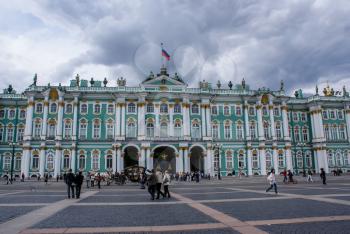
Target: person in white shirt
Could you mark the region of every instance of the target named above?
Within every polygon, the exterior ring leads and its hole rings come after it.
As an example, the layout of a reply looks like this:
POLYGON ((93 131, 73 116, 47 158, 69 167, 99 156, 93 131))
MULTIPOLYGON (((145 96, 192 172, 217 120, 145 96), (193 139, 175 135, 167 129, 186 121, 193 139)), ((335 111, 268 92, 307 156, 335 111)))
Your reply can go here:
POLYGON ((267 178, 268 182, 269 180, 270 186, 270 187, 266 189, 266 192, 269 192, 273 187, 274 189, 276 194, 278 194, 276 181, 275 174, 275 170, 273 169, 271 169, 271 172, 267 178))
POLYGON ((171 179, 171 178, 168 171, 166 170, 163 177, 164 194, 166 196, 169 198, 170 198, 169 187, 171 179))

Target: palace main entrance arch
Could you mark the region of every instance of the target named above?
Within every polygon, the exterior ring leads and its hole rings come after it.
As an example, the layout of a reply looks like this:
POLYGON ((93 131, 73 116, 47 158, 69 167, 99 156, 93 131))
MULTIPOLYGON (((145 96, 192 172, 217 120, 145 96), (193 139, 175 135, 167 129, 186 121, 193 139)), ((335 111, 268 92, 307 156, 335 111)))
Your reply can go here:
POLYGON ((153 168, 155 169, 159 169, 162 171, 168 170, 170 174, 171 173, 175 173, 176 171, 176 153, 174 148, 166 146, 161 146, 156 148, 155 147, 153 154, 153 168))
POLYGON ((204 172, 205 169, 204 164, 204 151, 202 147, 198 146, 195 146, 191 148, 190 153, 190 170, 194 172, 195 171, 204 172))
POLYGON ((134 146, 129 146, 124 149, 124 168, 126 168, 132 166, 138 166, 138 153, 139 155, 138 149, 134 146))

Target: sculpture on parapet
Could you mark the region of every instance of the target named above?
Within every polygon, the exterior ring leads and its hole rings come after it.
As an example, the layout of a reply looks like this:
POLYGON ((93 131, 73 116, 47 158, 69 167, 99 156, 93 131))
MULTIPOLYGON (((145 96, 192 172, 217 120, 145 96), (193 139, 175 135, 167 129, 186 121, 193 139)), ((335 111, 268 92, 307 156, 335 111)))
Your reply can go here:
POLYGON ((233 85, 231 81, 229 81, 228 86, 231 91, 233 86, 233 85))
POLYGON ((105 77, 103 82, 104 86, 105 88, 108 82, 106 77, 105 77))
POLYGON ((207 81, 203 80, 204 81, 200 81, 199 84, 201 89, 208 89, 209 87, 209 83, 207 81))
POLYGON ((284 91, 284 82, 285 81, 281 80, 280 85, 280 91, 284 91))
POLYGON ((122 78, 124 77, 119 77, 121 78, 118 78, 117 83, 119 87, 125 87, 126 85, 126 79, 122 78))
POLYGON ((37 84, 37 74, 36 72, 33 78, 33 86, 36 86, 37 84))
POLYGON ((220 89, 221 87, 221 83, 219 79, 217 82, 217 88, 220 89))
POLYGON ((80 77, 78 73, 75 78, 76 80, 76 86, 79 86, 80 82, 80 77))
POLYGON ((244 77, 242 80, 242 88, 245 89, 246 87, 246 83, 244 77))

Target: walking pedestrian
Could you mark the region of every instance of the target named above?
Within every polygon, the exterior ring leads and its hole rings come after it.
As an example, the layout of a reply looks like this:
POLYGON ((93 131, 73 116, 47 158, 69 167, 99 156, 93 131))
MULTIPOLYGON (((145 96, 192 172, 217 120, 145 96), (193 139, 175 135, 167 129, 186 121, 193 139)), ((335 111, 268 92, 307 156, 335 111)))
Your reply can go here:
POLYGON ((12 185, 12 182, 10 178, 10 175, 8 173, 5 175, 6 177, 7 184, 11 183, 12 185))
POLYGON ((22 178, 22 180, 20 181, 24 182, 25 176, 23 172, 21 176, 22 178))
POLYGON ((68 174, 66 174, 66 177, 65 181, 67 185, 67 189, 68 197, 70 200, 71 196, 70 192, 72 192, 72 198, 76 197, 75 196, 74 193, 75 177, 73 173, 72 174, 72 169, 69 169, 68 174))
POLYGON ((170 198, 169 186, 171 181, 170 175, 169 174, 167 170, 166 170, 163 177, 164 192, 164 196, 168 196, 166 197, 170 198))
POLYGON ((284 180, 283 178, 283 183, 287 183, 288 182, 287 173, 286 169, 285 168, 283 172, 284 180))
POLYGON ((88 189, 90 186, 91 176, 90 172, 87 172, 86 179, 86 183, 88 189))
POLYGON ((45 184, 48 184, 48 173, 45 173, 44 178, 45 184))
POLYGON ((312 173, 310 169, 308 171, 307 182, 313 182, 312 173))
POLYGON ((270 174, 267 178, 268 182, 269 180, 270 186, 270 187, 266 189, 266 192, 269 192, 273 187, 275 191, 275 194, 278 194, 276 181, 275 174, 275 170, 273 169, 271 169, 271 173, 270 174))
POLYGON ((78 199, 80 198, 81 188, 84 180, 84 176, 82 175, 82 171, 78 171, 80 172, 77 174, 75 178, 76 190, 76 198, 78 199))
POLYGON ((98 173, 95 179, 96 179, 98 188, 99 190, 101 187, 101 178, 102 180, 100 173, 98 173))
POLYGON ((161 190, 161 188, 163 180, 163 176, 160 170, 157 170, 156 175, 156 185, 157 195, 156 199, 159 199, 159 197, 161 194, 163 198, 165 197, 164 193, 161 190))
POLYGON ((321 168, 321 171, 320 176, 322 180, 324 186, 325 184, 326 186, 326 174, 323 168, 321 168))
POLYGON ((148 192, 149 192, 151 196, 151 200, 154 200, 156 187, 157 181, 156 175, 154 170, 152 169, 151 173, 148 178, 147 180, 148 186, 148 192))

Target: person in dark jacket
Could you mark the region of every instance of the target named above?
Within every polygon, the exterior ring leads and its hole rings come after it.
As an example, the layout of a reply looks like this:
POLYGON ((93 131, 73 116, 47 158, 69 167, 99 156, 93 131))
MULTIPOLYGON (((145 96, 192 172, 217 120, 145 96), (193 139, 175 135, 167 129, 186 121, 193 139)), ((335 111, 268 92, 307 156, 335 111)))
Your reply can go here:
POLYGON ((324 185, 326 185, 326 174, 323 168, 321 168, 321 171, 320 176, 324 185))
POLYGON ((151 195, 151 199, 154 200, 155 196, 156 187, 157 179, 156 175, 154 170, 152 169, 151 173, 148 178, 147 183, 148 181, 148 191, 151 195))
POLYGON ((76 189, 76 198, 79 199, 80 197, 81 188, 84 180, 84 176, 82 175, 82 171, 78 171, 80 172, 76 175, 75 179, 76 189))
POLYGON ((73 173, 72 174, 72 169, 69 169, 69 171, 67 175, 66 173, 66 177, 65 181, 67 185, 67 191, 69 200, 71 196, 70 191, 72 191, 72 198, 74 198, 75 197, 74 192, 75 177, 73 173))

